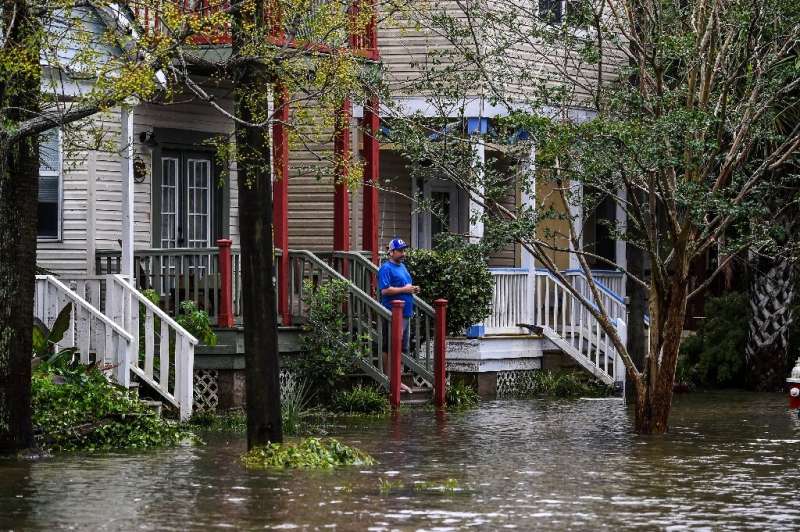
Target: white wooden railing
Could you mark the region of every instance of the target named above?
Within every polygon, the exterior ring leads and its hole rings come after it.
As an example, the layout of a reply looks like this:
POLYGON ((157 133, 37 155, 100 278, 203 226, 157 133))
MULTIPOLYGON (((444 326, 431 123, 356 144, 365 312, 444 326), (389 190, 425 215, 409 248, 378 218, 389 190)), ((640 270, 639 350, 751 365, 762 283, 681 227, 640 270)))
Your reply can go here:
MULTIPOLYGON (((541 328, 544 336, 551 340, 556 345, 599 379, 608 384, 624 381, 624 366, 610 337, 587 307, 578 300, 561 281, 548 272, 536 271, 534 323, 541 328)), ((624 318, 611 318, 624 343, 626 336, 626 324, 624 318)), ((595 304, 594 298, 586 296, 590 303, 595 304)))
POLYGON ((181 419, 186 420, 191 416, 193 395, 194 348, 198 341, 165 312, 141 294, 123 275, 84 276, 58 279, 51 276, 37 276, 35 311, 38 317, 49 324, 68 301, 74 301, 72 333, 67 341, 79 349, 82 362, 107 362, 116 366, 115 377, 120 385, 129 386, 131 373, 154 389, 167 401, 179 410, 181 419), (112 342, 113 349, 109 351, 108 342, 101 344, 95 339, 99 333, 98 324, 86 323, 86 316, 90 316, 124 339, 124 351, 112 342), (143 313, 144 322, 140 324, 140 308, 143 313))
MULTIPOLYGON (((598 378, 609 384, 624 380, 624 368, 608 334, 601 328, 599 322, 579 301, 561 281, 547 271, 530 271, 526 269, 505 268, 491 270, 494 281, 492 313, 483 323, 485 334, 520 334, 529 333, 529 329, 518 326, 523 324, 540 328, 544 335, 598 378)), ((623 299, 601 283, 597 283, 602 302, 618 332, 624 339, 626 332, 626 308, 623 299)), ((597 305, 584 275, 577 271, 563 272, 572 287, 591 303, 597 305)))
MULTIPOLYGON (((88 301, 79 293, 74 291, 52 275, 37 275, 35 282, 34 315, 46 325, 52 327, 59 313, 68 303, 72 303, 69 326, 63 338, 55 347, 56 351, 66 348, 77 348, 82 364, 96 363, 105 368, 112 368, 115 381, 124 386, 130 386, 130 373, 126 368, 134 357, 134 336, 101 312, 99 303, 101 290, 92 290, 95 304, 88 301)), ((86 293, 84 280, 81 292, 86 293)))
POLYGON ((517 324, 533 324, 535 319, 533 314, 534 308, 532 298, 534 293, 533 284, 534 276, 529 275, 528 269, 505 268, 491 270, 494 281, 494 287, 492 305, 492 312, 484 322, 485 334, 522 334, 528 332, 521 328, 517 324))

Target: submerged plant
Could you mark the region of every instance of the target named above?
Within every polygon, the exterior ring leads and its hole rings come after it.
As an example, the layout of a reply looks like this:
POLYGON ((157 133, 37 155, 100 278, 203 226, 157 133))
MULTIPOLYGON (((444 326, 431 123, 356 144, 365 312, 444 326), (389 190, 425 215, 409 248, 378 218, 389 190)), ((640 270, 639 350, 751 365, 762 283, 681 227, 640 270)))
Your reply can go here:
POLYGON ((53 374, 40 371, 34 373, 32 383, 33 422, 36 430, 36 442, 42 448, 53 451, 89 451, 119 449, 140 449, 175 445, 190 434, 176 423, 163 419, 135 396, 133 392, 111 383, 97 367, 85 366, 81 369, 84 377, 77 381, 62 382, 54 378, 53 374))
POLYGON ((303 420, 311 414, 309 407, 312 396, 311 389, 306 380, 292 378, 287 380, 281 387, 280 391, 281 399, 281 410, 283 430, 286 435, 294 435, 299 434, 302 430, 303 424, 303 420))
POLYGON ((611 395, 613 389, 601 382, 574 371, 565 371, 555 372, 548 370, 540 370, 533 373, 529 385, 529 395, 544 396, 562 398, 595 397, 603 397, 611 395))
POLYGON ((254 448, 241 457, 245 467, 253 469, 282 468, 328 469, 340 466, 361 465, 372 465, 376 463, 372 457, 362 451, 346 445, 333 438, 326 438, 322 439, 310 437, 302 440, 297 443, 272 443, 254 448))
POLYGON ((448 409, 460 410, 472 408, 476 407, 479 402, 479 396, 475 390, 470 386, 462 382, 457 382, 446 387, 445 401, 448 409))
POLYGON ((373 387, 359 385, 349 390, 338 392, 334 397, 332 406, 335 411, 354 414, 382 414, 389 411, 389 402, 385 394, 373 387))

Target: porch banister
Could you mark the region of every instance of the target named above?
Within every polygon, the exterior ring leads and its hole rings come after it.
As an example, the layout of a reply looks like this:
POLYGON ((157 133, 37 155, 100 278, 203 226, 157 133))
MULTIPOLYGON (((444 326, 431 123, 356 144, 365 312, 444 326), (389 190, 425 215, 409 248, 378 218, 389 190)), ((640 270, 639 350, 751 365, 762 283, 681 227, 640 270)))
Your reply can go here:
POLYGON ((444 407, 446 398, 446 335, 447 331, 446 322, 447 299, 438 299, 434 301, 435 313, 435 333, 434 356, 434 402, 437 407, 444 407))
POLYGON ((390 403, 392 408, 398 408, 400 405, 400 399, 402 364, 403 314, 404 300, 392 300, 391 337, 390 370, 389 374, 390 380, 390 403))
POLYGON ((218 261, 218 267, 220 275, 220 297, 217 324, 220 327, 225 327, 230 328, 234 326, 233 308, 232 271, 232 250, 231 252, 232 241, 228 239, 221 239, 216 242, 219 248, 218 261))

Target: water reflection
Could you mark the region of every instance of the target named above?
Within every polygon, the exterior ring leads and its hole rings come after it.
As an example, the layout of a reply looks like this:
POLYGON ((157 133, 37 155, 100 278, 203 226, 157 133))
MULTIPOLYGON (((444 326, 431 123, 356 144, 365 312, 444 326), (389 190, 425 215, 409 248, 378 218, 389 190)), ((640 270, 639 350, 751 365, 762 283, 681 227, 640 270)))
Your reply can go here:
POLYGON ((503 527, 530 529, 657 527, 788 529, 800 527, 799 468, 800 420, 786 412, 783 396, 730 393, 678 396, 668 437, 632 436, 630 414, 620 401, 494 401, 464 413, 426 411, 402 412, 386 420, 356 420, 333 429, 336 435, 369 451, 381 462, 377 467, 326 472, 249 472, 237 463, 245 441, 235 436, 210 436, 206 446, 181 448, 153 453, 87 457, 70 456, 32 462, 0 462, 0 529, 50 529, 54 528, 176 530, 208 528, 321 528, 334 525, 341 530, 450 530, 470 527, 491 530, 503 527))

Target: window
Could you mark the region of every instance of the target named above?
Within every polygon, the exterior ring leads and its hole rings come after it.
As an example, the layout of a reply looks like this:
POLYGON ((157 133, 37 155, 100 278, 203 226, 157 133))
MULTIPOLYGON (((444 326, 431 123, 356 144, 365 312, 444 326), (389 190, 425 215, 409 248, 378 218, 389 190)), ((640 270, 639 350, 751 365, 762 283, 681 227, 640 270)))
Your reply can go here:
POLYGON ((538 11, 540 20, 548 24, 555 25, 563 23, 573 27, 582 27, 586 25, 582 18, 582 13, 580 0, 539 0, 538 5, 538 11))
POLYGON ((56 129, 51 129, 40 136, 39 145, 39 175, 38 198, 38 218, 37 237, 44 239, 56 239, 60 238, 61 220, 60 198, 61 192, 61 174, 62 164, 60 131, 56 129))

